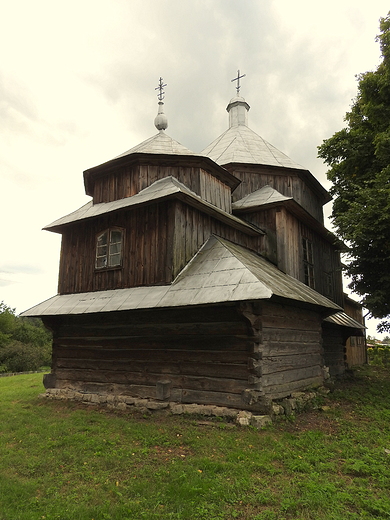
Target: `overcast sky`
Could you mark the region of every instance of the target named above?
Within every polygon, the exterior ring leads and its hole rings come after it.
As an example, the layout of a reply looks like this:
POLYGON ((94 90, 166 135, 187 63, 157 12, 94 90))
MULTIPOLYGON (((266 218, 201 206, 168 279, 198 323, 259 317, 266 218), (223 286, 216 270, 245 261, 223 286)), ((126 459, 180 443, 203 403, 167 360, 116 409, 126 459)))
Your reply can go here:
MULTIPOLYGON (((379 31, 379 18, 386 16, 390 4, 384 0, 344 0, 321 2, 297 0, 70 0, 63 2, 53 0, 0 0, 2 21, 0 35, 0 190, 1 199, 0 299, 20 312, 56 294, 60 245, 60 235, 40 230, 43 226, 79 207, 90 199, 84 193, 83 170, 111 159, 156 133, 153 123, 157 110, 156 86, 161 75, 166 83, 165 111, 169 124, 167 134, 195 152, 199 152, 224 131, 228 126, 227 103, 236 94, 232 81, 238 69, 247 76, 241 81, 241 94, 250 105, 249 126, 265 139, 312 172, 327 189, 326 168, 317 157, 317 146, 343 126, 343 118, 356 94, 356 74, 375 69, 380 61, 379 44, 374 40, 379 31)), ((368 333, 375 334, 371 321, 368 333)))

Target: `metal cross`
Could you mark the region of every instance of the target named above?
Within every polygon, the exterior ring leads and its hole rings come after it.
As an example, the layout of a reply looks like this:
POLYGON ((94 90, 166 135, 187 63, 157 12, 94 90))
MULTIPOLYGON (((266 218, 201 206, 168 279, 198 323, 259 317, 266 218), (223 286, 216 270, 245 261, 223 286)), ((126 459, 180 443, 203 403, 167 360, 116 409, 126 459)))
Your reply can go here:
POLYGON ((159 101, 161 101, 164 99, 164 95, 165 93, 163 90, 163 88, 167 86, 167 84, 163 84, 163 80, 160 76, 159 81, 159 86, 155 88, 155 90, 159 90, 158 97, 159 101))
POLYGON ((240 89, 240 79, 246 76, 246 74, 244 74, 240 76, 240 72, 238 69, 237 77, 231 80, 231 82, 236 81, 237 81, 237 87, 236 85, 237 95, 239 95, 240 89))

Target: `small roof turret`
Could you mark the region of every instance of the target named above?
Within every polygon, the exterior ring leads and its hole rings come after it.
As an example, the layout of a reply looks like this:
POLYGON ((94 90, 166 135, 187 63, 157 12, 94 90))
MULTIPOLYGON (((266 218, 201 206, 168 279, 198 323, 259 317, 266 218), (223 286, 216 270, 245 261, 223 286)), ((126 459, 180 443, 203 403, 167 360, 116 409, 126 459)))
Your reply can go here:
POLYGON ((248 125, 248 112, 250 108, 248 104, 242 96, 240 96, 240 79, 246 76, 245 74, 240 76, 240 72, 238 69, 237 73, 237 77, 231 80, 230 82, 237 81, 236 88, 237 93, 235 97, 231 99, 226 109, 229 114, 229 128, 239 125, 248 125))
POLYGON ((248 127, 248 113, 250 106, 240 94, 240 79, 245 76, 238 71, 237 77, 230 81, 237 81, 236 92, 236 96, 231 99, 226 109, 229 114, 229 128, 201 152, 222 166, 232 163, 240 163, 266 165, 306 170, 304 167, 296 163, 283 153, 265 140, 248 127))

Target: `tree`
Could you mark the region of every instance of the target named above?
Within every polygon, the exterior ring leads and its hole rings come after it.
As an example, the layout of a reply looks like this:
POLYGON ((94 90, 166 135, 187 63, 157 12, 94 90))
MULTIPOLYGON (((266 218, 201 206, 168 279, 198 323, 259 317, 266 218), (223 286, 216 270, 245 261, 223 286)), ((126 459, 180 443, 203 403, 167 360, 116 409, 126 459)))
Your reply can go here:
POLYGON ((378 326, 378 332, 390 331, 390 11, 386 17, 380 19, 380 35, 376 37, 380 44, 382 59, 376 70, 363 73, 357 76, 358 82, 358 93, 345 117, 346 127, 336 133, 319 147, 319 155, 330 167, 327 176, 334 183, 330 191, 334 198, 332 218, 337 234, 345 241, 349 248, 346 272, 351 278, 350 288, 362 297, 362 303, 372 316, 383 320, 378 326))
POLYGON ((26 318, 22 318, 15 315, 15 310, 6 305, 4 302, 0 302, 0 372, 19 372, 23 371, 36 370, 44 365, 50 365, 51 357, 51 334, 43 325, 42 321, 38 319, 26 318))

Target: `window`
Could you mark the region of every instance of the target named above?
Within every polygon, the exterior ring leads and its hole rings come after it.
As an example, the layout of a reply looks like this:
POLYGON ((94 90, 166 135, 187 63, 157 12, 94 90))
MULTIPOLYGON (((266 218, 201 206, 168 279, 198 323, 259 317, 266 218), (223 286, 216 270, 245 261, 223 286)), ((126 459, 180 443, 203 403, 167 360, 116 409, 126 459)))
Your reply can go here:
POLYGON ((101 269, 105 268, 118 267, 122 265, 122 252, 123 232, 119 229, 109 229, 98 235, 96 243, 96 260, 95 265, 96 269, 101 269))
POLYGON ((323 272, 323 279, 324 295, 329 298, 332 299, 334 295, 333 292, 333 280, 332 273, 327 272, 323 272))
POLYGON ((304 278, 305 284, 312 288, 316 287, 315 286, 314 279, 314 266, 313 253, 312 242, 306 238, 302 238, 303 253, 304 273, 304 278))

